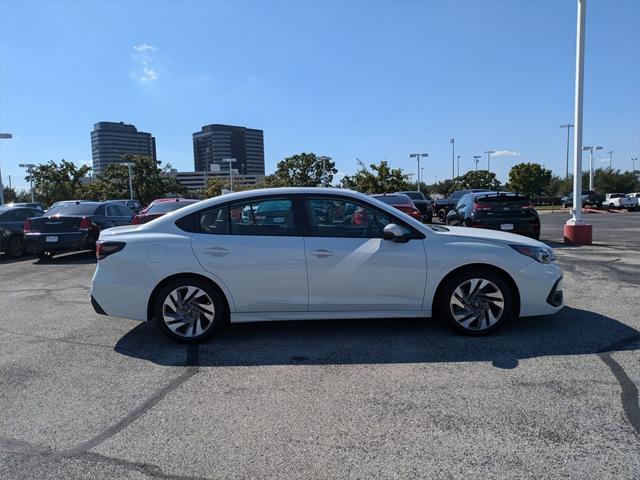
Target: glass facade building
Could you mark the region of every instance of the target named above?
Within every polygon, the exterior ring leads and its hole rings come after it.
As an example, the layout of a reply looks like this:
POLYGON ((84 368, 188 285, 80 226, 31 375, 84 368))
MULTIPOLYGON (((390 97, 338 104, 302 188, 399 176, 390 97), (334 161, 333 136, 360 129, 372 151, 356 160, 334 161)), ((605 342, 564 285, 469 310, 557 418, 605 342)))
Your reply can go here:
POLYGON ((208 171, 223 172, 228 172, 229 166, 225 159, 232 158, 236 160, 232 166, 240 175, 264 175, 265 171, 264 160, 264 146, 263 131, 244 127, 218 124, 213 124, 202 127, 201 131, 193 133, 194 165, 194 170, 198 172, 208 171))
POLYGON ((157 161, 155 139, 150 133, 139 132, 134 125, 126 124, 122 122, 99 122, 94 125, 94 129, 91 133, 92 156, 94 173, 96 175, 101 174, 108 165, 123 162, 123 155, 128 154, 149 156, 157 161))

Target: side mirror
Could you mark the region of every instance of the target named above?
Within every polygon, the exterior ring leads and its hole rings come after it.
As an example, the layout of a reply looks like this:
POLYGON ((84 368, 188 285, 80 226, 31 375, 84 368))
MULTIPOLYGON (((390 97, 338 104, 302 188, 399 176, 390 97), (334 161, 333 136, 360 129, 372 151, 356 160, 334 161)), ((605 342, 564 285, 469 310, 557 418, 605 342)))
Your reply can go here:
POLYGON ((383 232, 383 236, 384 240, 390 240, 397 243, 402 243, 408 241, 408 238, 405 237, 405 233, 401 227, 395 224, 391 223, 384 227, 383 232))

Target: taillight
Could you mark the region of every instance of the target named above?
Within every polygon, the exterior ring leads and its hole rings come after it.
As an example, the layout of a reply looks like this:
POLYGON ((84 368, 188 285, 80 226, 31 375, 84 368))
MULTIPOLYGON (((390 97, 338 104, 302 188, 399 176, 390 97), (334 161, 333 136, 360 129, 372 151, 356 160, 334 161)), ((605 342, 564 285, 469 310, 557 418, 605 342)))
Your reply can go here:
POLYGON ((125 242, 100 241, 96 241, 96 256, 99 261, 114 253, 121 251, 125 246, 125 242))
POLYGON ((489 210, 491 209, 491 206, 488 204, 478 202, 474 202, 473 206, 474 210, 478 211, 489 210))
POLYGON ((91 223, 90 219, 86 217, 81 218, 78 229, 82 231, 87 231, 90 229, 91 223))
POLYGON ((139 217, 140 216, 136 215, 132 218, 132 224, 137 225, 135 224, 139 224, 139 217))
POLYGON ((31 219, 27 219, 24 225, 24 233, 30 233, 32 228, 31 219))
POLYGON ((421 214, 419 210, 415 208, 413 208, 411 212, 411 215, 415 218, 419 220, 421 220, 422 219, 421 214))
POLYGON ((532 203, 530 202, 525 204, 524 204, 520 207, 523 209, 532 209, 534 208, 532 203))

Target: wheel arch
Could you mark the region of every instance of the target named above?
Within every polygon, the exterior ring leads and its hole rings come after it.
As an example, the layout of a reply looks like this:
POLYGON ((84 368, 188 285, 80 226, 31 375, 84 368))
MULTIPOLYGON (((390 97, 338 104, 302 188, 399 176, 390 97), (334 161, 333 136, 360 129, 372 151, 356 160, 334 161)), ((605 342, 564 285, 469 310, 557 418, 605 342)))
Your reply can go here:
POLYGON ((159 282, 154 288, 149 296, 147 307, 147 321, 153 320, 154 316, 154 309, 156 298, 161 289, 165 287, 168 284, 178 279, 191 278, 200 280, 207 283, 219 293, 224 301, 227 319, 228 319, 231 310, 229 301, 223 289, 213 280, 211 278, 201 274, 186 272, 184 273, 178 273, 170 275, 159 282))
POLYGON ((447 273, 440 281, 432 299, 432 307, 431 305, 432 314, 437 311, 437 303, 442 291, 442 290, 448 279, 462 271, 474 268, 482 269, 491 271, 501 276, 508 284, 512 290, 513 294, 514 310, 514 315, 519 316, 521 303, 520 294, 518 287, 512 276, 502 269, 501 268, 491 264, 481 263, 473 263, 460 266, 447 273))

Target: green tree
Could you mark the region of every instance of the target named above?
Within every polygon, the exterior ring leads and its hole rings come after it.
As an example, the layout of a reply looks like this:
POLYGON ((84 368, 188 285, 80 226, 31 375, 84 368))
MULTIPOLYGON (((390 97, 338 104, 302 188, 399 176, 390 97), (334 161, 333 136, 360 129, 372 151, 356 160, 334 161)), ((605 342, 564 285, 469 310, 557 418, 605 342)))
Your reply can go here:
POLYGON ((81 198, 83 190, 82 180, 92 168, 86 165, 78 167, 74 164, 63 159, 59 164, 52 160, 45 164, 42 164, 28 169, 26 179, 33 182, 35 197, 46 205, 50 205, 56 201, 81 198))
MULTIPOLYGON (((267 176, 264 183, 266 187, 296 186, 303 187, 303 186, 312 187, 318 186, 322 184, 323 167, 322 160, 313 153, 301 153, 286 158, 278 163, 274 174, 267 176)), ((325 163, 326 173, 326 184, 331 186, 334 176, 337 172, 334 161, 328 158, 325 163)))
POLYGON ((551 170, 547 169, 536 163, 521 163, 513 166, 510 170, 508 184, 510 190, 525 194, 529 196, 539 195, 548 191, 549 186, 552 176, 551 170))
POLYGON ((456 189, 479 189, 481 188, 491 190, 498 190, 501 185, 497 178, 495 173, 484 170, 471 170, 460 176, 455 179, 456 189))
POLYGON ((381 161, 377 164, 369 164, 370 171, 364 163, 359 161, 359 169, 353 176, 344 176, 341 182, 342 187, 366 193, 387 193, 406 190, 410 189, 408 180, 411 175, 405 174, 403 170, 399 168, 390 168, 387 161, 381 161))
MULTIPOLYGON (((608 168, 599 168, 594 170, 593 185, 595 190, 601 194, 619 192, 625 193, 640 190, 640 182, 637 174, 629 171, 623 172, 608 168)), ((582 184, 584 190, 588 189, 589 183, 589 171, 583 172, 582 184)))
POLYGON ((17 194, 16 190, 13 188, 8 186, 4 186, 3 191, 4 202, 9 203, 16 202, 17 194))
POLYGON ((432 187, 432 191, 438 194, 442 195, 446 197, 452 194, 454 191, 459 189, 458 184, 454 181, 449 179, 435 183, 432 187))
POLYGON ((552 175, 546 190, 546 193, 551 196, 560 197, 564 196, 571 192, 573 187, 572 181, 571 177, 567 179, 562 178, 556 175, 552 175))
MULTIPOLYGON (((133 191, 133 196, 145 205, 157 198, 172 195, 185 195, 187 192, 186 188, 170 175, 171 166, 167 164, 164 168, 160 167, 161 163, 148 156, 126 154, 122 157, 124 161, 131 163, 133 191)), ((129 176, 128 169, 125 165, 117 164, 111 164, 104 171, 93 183, 85 187, 86 197, 98 200, 129 198, 129 176)))

